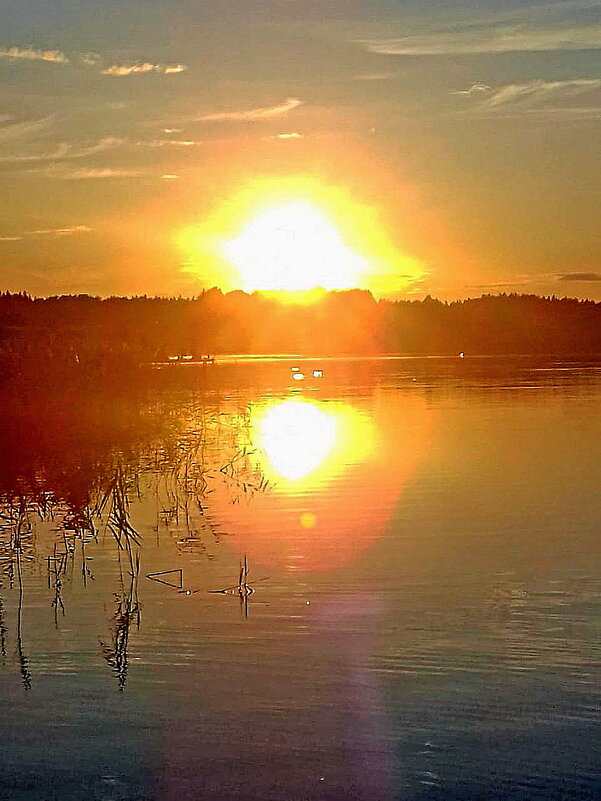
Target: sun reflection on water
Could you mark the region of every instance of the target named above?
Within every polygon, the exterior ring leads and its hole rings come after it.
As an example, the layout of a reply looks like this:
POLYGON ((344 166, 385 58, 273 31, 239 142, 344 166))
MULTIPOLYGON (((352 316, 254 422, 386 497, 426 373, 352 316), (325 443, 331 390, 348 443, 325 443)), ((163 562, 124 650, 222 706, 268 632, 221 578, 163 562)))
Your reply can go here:
POLYGON ((333 479, 353 463, 364 460, 368 451, 372 448, 376 433, 368 417, 352 406, 341 401, 331 402, 295 398, 291 400, 280 400, 260 409, 256 409, 251 416, 254 446, 258 449, 258 468, 278 491, 286 493, 305 493, 325 482, 333 479))
POLYGON ((266 455, 273 470, 283 478, 295 481, 306 476, 322 463, 335 444, 337 437, 337 421, 335 415, 324 411, 315 404, 301 400, 291 400, 271 406, 259 420, 260 444, 266 455))
POLYGON ((251 406, 247 435, 253 468, 266 481, 268 490, 246 497, 247 503, 232 503, 226 494, 216 490, 212 497, 212 511, 221 526, 233 535, 228 541, 237 550, 258 564, 288 570, 322 570, 343 566, 382 537, 407 480, 423 448, 426 429, 423 398, 396 396, 393 402, 385 406, 369 401, 329 400, 301 397, 274 399, 251 406))

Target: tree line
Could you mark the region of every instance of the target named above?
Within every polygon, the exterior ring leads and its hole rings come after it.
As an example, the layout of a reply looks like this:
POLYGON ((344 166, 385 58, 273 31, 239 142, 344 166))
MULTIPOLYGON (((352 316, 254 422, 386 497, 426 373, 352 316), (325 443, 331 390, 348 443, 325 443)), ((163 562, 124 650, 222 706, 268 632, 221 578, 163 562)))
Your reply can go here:
POLYGON ((601 354, 601 303, 586 300, 513 294, 490 295, 444 303, 429 296, 420 301, 377 300, 366 290, 326 292, 310 304, 286 304, 260 293, 229 292, 211 289, 194 298, 120 297, 99 298, 81 294, 36 299, 24 293, 0 293, 0 366, 5 372, 57 370, 110 371, 140 367, 176 355, 289 353, 318 355, 377 354, 453 355, 461 351, 474 355, 515 354, 601 354))

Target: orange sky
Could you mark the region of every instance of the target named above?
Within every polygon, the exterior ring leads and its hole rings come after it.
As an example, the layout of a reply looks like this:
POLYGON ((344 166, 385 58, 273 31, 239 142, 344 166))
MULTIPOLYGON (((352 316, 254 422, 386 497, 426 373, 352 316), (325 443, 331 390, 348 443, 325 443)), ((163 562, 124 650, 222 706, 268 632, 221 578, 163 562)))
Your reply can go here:
MULTIPOLYGON (((586 0, 503 0, 487 6, 467 0, 430 4, 377 0, 356 4, 334 0, 318 6, 267 0, 259 9, 248 0, 231 0, 216 7, 168 1, 150 9, 139 0, 107 1, 83 0, 77 22, 68 1, 10 3, 0 14, 0 169, 4 191, 0 214, 0 289, 45 294, 61 293, 190 295, 218 282, 224 288, 252 288, 248 265, 214 258, 213 241, 241 238, 261 208, 279 203, 259 188, 277 182, 290 203, 313 203, 330 222, 343 245, 370 265, 356 281, 381 296, 418 298, 430 293, 445 300, 501 290, 600 298, 598 205, 601 92, 598 63, 601 22, 598 5, 586 0), (198 230, 196 253, 184 236, 198 230)), ((307 229, 291 220, 289 236, 308 243, 307 229)))

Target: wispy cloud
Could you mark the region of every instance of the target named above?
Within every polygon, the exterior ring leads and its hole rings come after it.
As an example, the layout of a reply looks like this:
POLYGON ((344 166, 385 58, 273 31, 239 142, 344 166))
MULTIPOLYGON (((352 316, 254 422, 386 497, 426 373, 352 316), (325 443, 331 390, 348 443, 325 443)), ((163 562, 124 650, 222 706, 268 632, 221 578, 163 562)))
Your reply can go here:
POLYGON ((556 280, 557 275, 550 273, 543 273, 527 274, 521 273, 500 281, 480 284, 466 285, 464 288, 468 290, 499 289, 514 289, 517 287, 540 287, 556 280))
POLYGON ((270 107, 264 107, 241 111, 237 111, 223 112, 205 115, 197 118, 197 121, 258 121, 272 119, 283 115, 297 108, 303 104, 303 101, 297 98, 288 98, 280 104, 270 107))
POLYGON ((87 168, 89 169, 65 170, 48 170, 44 173, 49 177, 57 178, 67 180, 82 180, 136 178, 146 175, 146 171, 137 169, 117 168, 87 168))
POLYGON ((526 51, 537 52, 565 50, 599 49, 601 40, 601 26, 592 26, 588 28, 580 28, 540 31, 526 31, 506 29, 474 32, 470 31, 449 32, 386 39, 362 41, 369 51, 385 55, 427 56, 497 53, 526 51))
POLYGON ((455 95, 472 96, 481 96, 482 94, 486 94, 491 91, 491 86, 483 83, 475 83, 468 88, 463 90, 452 91, 451 94, 455 95))
POLYGON ((398 73, 392 72, 372 72, 368 73, 364 73, 353 76, 353 80, 360 81, 378 81, 387 80, 394 77, 398 73))
POLYGON ((276 134, 262 137, 262 141, 283 141, 281 142, 299 140, 306 138, 304 134, 297 132, 284 132, 276 134))
POLYGON ((508 84, 489 92, 486 103, 489 107, 494 108, 511 104, 520 103, 530 104, 544 102, 551 98, 579 96, 597 90, 601 88, 601 79, 596 78, 578 79, 564 81, 557 81, 535 80, 520 84, 508 84))
POLYGON ((36 134, 48 129, 53 118, 51 115, 43 118, 18 122, 12 122, 4 126, 0 127, 0 143, 15 140, 21 140, 29 135, 36 134))
POLYGON ((469 4, 443 4, 437 7, 435 13, 429 11, 426 3, 420 15, 400 14, 397 21, 391 20, 382 34, 358 40, 367 50, 380 54, 408 56, 429 56, 530 51, 535 52, 593 49, 601 49, 601 17, 598 0, 542 0, 536 3, 517 3, 512 5, 497 3, 469 4))
POLYGON ((137 146, 153 148, 167 147, 171 146, 172 147, 184 148, 197 146, 203 144, 202 140, 166 139, 156 139, 154 140, 143 140, 136 142, 137 146))
POLYGON ((589 272, 572 272, 560 274, 557 278, 557 280, 563 282, 596 282, 601 281, 601 273, 589 272))
POLYGON ((187 66, 183 64, 174 64, 166 65, 158 63, 144 62, 137 62, 126 64, 114 64, 102 70, 103 74, 116 77, 124 77, 152 73, 157 73, 167 75, 178 74, 187 70, 187 66))
POLYGON ((92 232, 95 229, 86 225, 74 225, 61 228, 43 229, 28 231, 18 235, 0 237, 0 242, 12 242, 21 241, 29 239, 52 238, 57 238, 92 232))
POLYGON ((0 156, 0 163, 30 163, 44 161, 56 161, 85 158, 117 147, 125 143, 125 140, 114 137, 106 137, 91 145, 79 146, 79 147, 66 143, 61 143, 53 150, 45 151, 37 153, 19 154, 11 154, 0 156))
POLYGON ((70 154, 70 158, 80 158, 92 155, 112 149, 125 144, 126 140, 118 137, 104 137, 94 144, 74 149, 70 154))
POLYGON ((71 236, 75 234, 88 233, 93 231, 94 229, 86 225, 77 225, 60 228, 48 229, 43 229, 26 232, 26 236, 38 238, 43 237, 56 237, 71 236))
POLYGON ((12 46, 10 47, 0 47, 0 57, 14 59, 41 61, 55 63, 65 64, 70 61, 65 54, 58 50, 52 50, 36 49, 29 47, 12 46))
POLYGON ((513 281, 494 282, 467 286, 466 289, 511 289, 520 286, 531 286, 539 283, 539 281, 527 280, 517 280, 513 281))
POLYGON ((581 78, 569 80, 554 81, 538 79, 522 83, 513 83, 495 87, 480 83, 474 84, 467 89, 450 92, 454 95, 464 96, 470 100, 469 108, 473 113, 495 115, 520 114, 529 113, 554 115, 572 118, 597 116, 601 115, 601 78, 581 78), (585 98, 585 103, 575 103, 573 98, 585 98))
POLYGON ((601 273, 593 272, 569 272, 557 274, 555 273, 521 274, 501 281, 467 286, 465 288, 469 290, 479 289, 480 290, 514 290, 519 287, 531 287, 531 291, 535 288, 545 287, 549 288, 553 283, 559 282, 563 283, 572 282, 601 282, 601 273))

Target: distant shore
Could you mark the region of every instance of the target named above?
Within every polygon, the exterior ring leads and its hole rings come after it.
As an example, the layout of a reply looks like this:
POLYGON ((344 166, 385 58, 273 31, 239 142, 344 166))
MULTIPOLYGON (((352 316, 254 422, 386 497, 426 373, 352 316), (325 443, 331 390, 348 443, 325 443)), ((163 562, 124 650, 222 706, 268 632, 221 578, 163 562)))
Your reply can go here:
POLYGON ((193 299, 135 297, 102 299, 84 295, 33 299, 25 294, 0 293, 0 367, 5 375, 124 376, 148 369, 158 362, 198 362, 209 365, 216 360, 280 358, 282 354, 306 354, 321 357, 413 356, 502 355, 548 355, 589 357, 601 354, 601 303, 564 298, 509 294, 493 295, 447 303, 428 297, 421 301, 378 301, 366 290, 325 293, 318 302, 308 305, 284 305, 259 294, 228 293, 212 289, 193 299))

